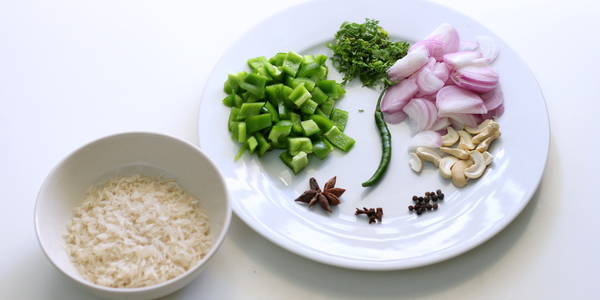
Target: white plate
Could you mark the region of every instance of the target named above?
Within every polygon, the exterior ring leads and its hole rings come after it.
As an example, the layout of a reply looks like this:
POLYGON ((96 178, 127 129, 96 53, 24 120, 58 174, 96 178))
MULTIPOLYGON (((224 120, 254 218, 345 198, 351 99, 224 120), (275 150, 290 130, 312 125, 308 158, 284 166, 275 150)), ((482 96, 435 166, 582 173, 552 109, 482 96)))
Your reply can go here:
MULTIPOLYGON (((456 256, 482 243, 500 231, 517 216, 527 203, 539 184, 546 163, 549 141, 549 125, 543 97, 534 77, 517 55, 499 39, 500 55, 493 67, 499 72, 505 99, 506 112, 499 120, 503 137, 491 148, 496 160, 483 177, 462 189, 456 189, 433 168, 428 167, 418 176, 407 167, 406 142, 411 138, 406 124, 390 126, 393 138, 393 154, 391 164, 384 179, 374 189, 365 189, 359 184, 368 178, 377 166, 380 156, 380 140, 372 118, 378 91, 361 87, 357 81, 348 85, 346 95, 337 105, 351 113, 345 133, 358 140, 353 150, 345 155, 338 151, 323 162, 313 159, 307 169, 295 177, 278 159, 278 152, 273 152, 262 159, 247 155, 237 163, 232 159, 239 148, 228 136, 226 127, 229 109, 222 105, 223 87, 227 74, 247 70, 246 59, 258 56, 271 56, 278 52, 292 50, 304 53, 330 53, 325 46, 344 21, 362 22, 365 17, 377 19, 394 39, 419 40, 443 22, 454 24, 463 40, 473 40, 478 35, 495 36, 490 31, 471 19, 440 5, 419 1, 355 1, 336 0, 311 2, 291 8, 268 19, 248 32, 223 55, 206 84, 199 116, 199 141, 201 149, 216 163, 225 178, 232 197, 234 212, 251 227, 271 241, 295 253, 323 263, 349 268, 369 270, 390 270, 423 266, 456 256), (317 207, 310 209, 292 200, 308 188, 308 178, 313 176, 321 183, 333 176, 338 176, 338 186, 348 189, 342 198, 343 202, 329 216, 317 207), (418 216, 407 211, 411 196, 440 188, 447 194, 438 211, 418 216), (355 207, 384 207, 383 224, 368 225, 364 217, 354 217, 355 207)), ((330 78, 339 79, 339 74, 330 66, 330 78)))

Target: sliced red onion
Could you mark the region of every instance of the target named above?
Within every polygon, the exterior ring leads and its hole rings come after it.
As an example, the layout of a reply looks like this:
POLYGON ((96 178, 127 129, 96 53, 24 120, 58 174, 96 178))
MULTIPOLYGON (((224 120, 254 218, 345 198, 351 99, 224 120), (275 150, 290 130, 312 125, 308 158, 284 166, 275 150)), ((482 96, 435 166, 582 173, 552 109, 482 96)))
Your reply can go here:
POLYGON ((495 119, 503 115, 504 111, 504 106, 505 105, 501 104, 499 106, 494 109, 488 111, 488 113, 486 114, 481 115, 481 117, 483 120, 488 119, 495 119))
POLYGON ((447 118, 439 118, 441 119, 437 119, 433 125, 431 126, 430 130, 435 131, 443 130, 444 129, 451 125, 451 123, 449 119, 447 118))
POLYGON ((414 98, 405 106, 403 110, 406 114, 411 122, 410 123, 411 129, 414 134, 429 128, 433 125, 437 118, 437 110, 434 104, 430 101, 420 98, 414 98))
POLYGON ((479 36, 476 38, 479 45, 479 51, 482 53, 482 57, 486 59, 488 63, 492 63, 497 57, 499 53, 499 48, 495 40, 492 38, 488 36, 479 36))
POLYGON ((479 45, 477 42, 469 41, 460 41, 459 50, 460 51, 473 51, 477 49, 478 49, 479 45))
POLYGON ((401 82, 392 86, 388 88, 382 100, 380 108, 382 112, 390 113, 401 112, 405 105, 415 96, 419 89, 416 83, 416 79, 412 77, 401 81, 401 82))
POLYGON ((439 78, 434 74, 433 69, 436 63, 433 57, 428 64, 420 69, 416 74, 416 81, 419 88, 420 93, 424 95, 428 95, 433 94, 444 86, 445 82, 439 78))
POLYGON ((425 39, 414 44, 409 48, 409 52, 413 51, 417 48, 419 47, 423 47, 427 49, 430 56, 437 60, 442 60, 445 53, 444 54, 445 49, 445 45, 441 41, 432 39, 425 39))
POLYGON ((498 84, 499 78, 498 74, 489 66, 466 66, 452 72, 450 76, 451 79, 456 85, 469 90, 480 93, 485 93, 494 90, 498 84))
POLYGON ((428 50, 424 47, 417 47, 407 54, 407 55, 395 62, 392 66, 388 71, 388 77, 392 82, 397 82, 409 76, 414 73, 429 62, 429 55, 428 50))
POLYGON ((436 98, 436 104, 438 111, 440 117, 447 117, 451 114, 484 114, 488 112, 480 96, 472 92, 456 86, 446 86, 438 91, 436 98))
POLYGON ((462 52, 457 52, 444 55, 443 61, 448 65, 449 69, 454 70, 464 67, 468 66, 479 65, 486 65, 487 63, 486 59, 482 57, 482 54, 478 51, 460 51, 462 52))
POLYGON ((432 70, 435 76, 445 83, 448 81, 449 77, 449 69, 446 63, 442 62, 438 62, 433 66, 432 70))
POLYGON ((481 117, 480 115, 468 114, 448 114, 447 116, 450 120, 454 128, 458 130, 464 128, 465 126, 472 127, 476 127, 481 121, 481 117))
POLYGON ((485 105, 488 112, 493 110, 503 104, 503 99, 504 101, 503 94, 501 89, 498 85, 496 88, 489 92, 480 95, 485 105))
MULTIPOLYGON (((438 41, 442 43, 442 55, 458 51, 459 47, 459 37, 458 33, 454 27, 450 25, 445 23, 436 28, 431 34, 423 40, 433 40, 438 41)), ((437 57, 432 54, 436 59, 436 60, 440 61, 443 59, 442 56, 437 57)))
POLYGON ((418 147, 439 148, 442 144, 442 138, 440 134, 434 131, 429 130, 423 131, 416 134, 410 141, 408 146, 408 150, 412 152, 412 151, 418 147))
POLYGON ((398 112, 391 113, 387 113, 383 112, 383 117, 385 122, 389 124, 395 124, 399 123, 405 119, 406 118, 406 114, 402 111, 398 111, 398 112))

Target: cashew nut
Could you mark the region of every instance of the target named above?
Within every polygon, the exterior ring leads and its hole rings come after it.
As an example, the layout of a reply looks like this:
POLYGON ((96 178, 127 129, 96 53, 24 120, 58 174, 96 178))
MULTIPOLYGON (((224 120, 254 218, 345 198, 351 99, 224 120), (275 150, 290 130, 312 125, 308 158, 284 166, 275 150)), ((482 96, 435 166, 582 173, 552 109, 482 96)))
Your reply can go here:
POLYGON ((439 149, 444 152, 448 154, 452 155, 462 160, 464 160, 469 159, 470 155, 469 152, 461 149, 455 148, 444 147, 440 147, 439 149))
POLYGON ((450 126, 448 127, 447 128, 447 134, 443 136, 442 137, 442 145, 445 146, 451 146, 455 144, 458 141, 459 137, 458 133, 450 126))
POLYGON ((494 157, 493 155, 486 151, 482 153, 485 160, 486 165, 490 165, 493 161, 494 157))
POLYGON ((451 169, 454 164, 458 161, 458 159, 452 156, 447 156, 443 158, 442 158, 439 163, 439 168, 441 176, 448 179, 452 177, 451 169))
POLYGON ((475 135, 480 133, 485 127, 489 125, 489 123, 493 121, 492 119, 486 119, 475 128, 471 127, 465 127, 465 130, 471 134, 475 135))
POLYGON ((492 142, 496 139, 501 135, 500 131, 494 131, 491 136, 488 137, 484 140, 477 146, 476 150, 480 152, 484 152, 487 151, 492 142))
POLYGON ((482 142, 486 139, 491 136, 496 132, 499 131, 499 124, 494 121, 491 121, 481 132, 472 138, 472 142, 477 145, 478 144, 482 142))
POLYGON ((413 152, 409 154, 410 158, 409 159, 409 165, 411 169, 417 173, 421 173, 420 172, 422 169, 422 165, 423 165, 421 160, 417 154, 413 152))
POLYGON ((439 155, 432 149, 424 147, 419 147, 416 149, 416 153, 419 158, 423 160, 432 162, 437 168, 439 165, 439 160, 441 159, 440 155, 439 155))
POLYGON ((471 154, 471 158, 474 164, 464 170, 464 174, 467 178, 474 179, 480 178, 483 174, 486 168, 486 162, 484 156, 478 151, 472 151, 471 154))
POLYGON ((460 141, 458 147, 459 148, 465 150, 471 150, 475 149, 475 145, 473 144, 471 135, 467 132, 463 130, 458 131, 458 133, 460 137, 460 141))
POLYGON ((452 183, 457 187, 463 187, 467 184, 468 178, 466 178, 464 172, 466 168, 470 167, 471 163, 470 161, 464 160, 458 160, 452 167, 451 169, 452 173, 452 183))

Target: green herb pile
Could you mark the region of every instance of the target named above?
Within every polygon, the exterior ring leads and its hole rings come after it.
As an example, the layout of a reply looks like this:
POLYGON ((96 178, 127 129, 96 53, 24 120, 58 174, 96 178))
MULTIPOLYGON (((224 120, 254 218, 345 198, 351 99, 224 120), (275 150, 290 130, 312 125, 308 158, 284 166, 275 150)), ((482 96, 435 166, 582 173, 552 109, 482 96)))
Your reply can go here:
POLYGON ((387 70, 399 59, 406 55, 409 45, 408 43, 402 41, 398 42, 393 42, 389 40, 388 33, 379 26, 377 20, 367 19, 363 24, 344 22, 335 36, 335 43, 327 45, 333 52, 331 59, 335 67, 344 74, 344 83, 349 81, 358 76, 364 86, 371 87, 387 81, 387 70))

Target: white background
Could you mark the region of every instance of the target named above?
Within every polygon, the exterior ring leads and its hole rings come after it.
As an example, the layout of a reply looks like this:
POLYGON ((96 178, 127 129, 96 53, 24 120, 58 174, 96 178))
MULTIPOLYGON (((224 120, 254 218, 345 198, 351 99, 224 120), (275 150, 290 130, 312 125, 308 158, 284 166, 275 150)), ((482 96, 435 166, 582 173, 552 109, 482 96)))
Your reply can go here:
MULTIPOLYGON (((93 298, 75 287, 50 265, 37 245, 33 225, 33 208, 37 191, 46 174, 59 160, 82 144, 111 133, 138 130, 163 132, 197 143, 197 113, 203 84, 222 52, 247 29, 272 14, 302 1, 261 0, 247 1, 222 0, 216 1, 19 1, 1 0, 0 5, 0 235, 0 299, 84 299, 93 298)), ((419 298, 456 299, 475 298, 498 299, 533 299, 599 298, 600 290, 596 272, 600 267, 600 197, 597 173, 600 169, 599 81, 600 59, 600 5, 595 1, 504 0, 495 2, 459 0, 445 3, 484 24, 514 48, 530 66, 545 94, 551 121, 551 141, 548 167, 540 188, 523 213, 507 228, 487 243, 457 258, 424 268, 393 272, 359 272, 322 265, 297 256, 268 242, 235 217, 223 247, 200 278, 169 299, 310 299, 419 298)))

